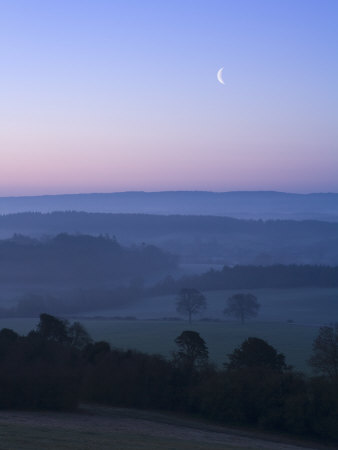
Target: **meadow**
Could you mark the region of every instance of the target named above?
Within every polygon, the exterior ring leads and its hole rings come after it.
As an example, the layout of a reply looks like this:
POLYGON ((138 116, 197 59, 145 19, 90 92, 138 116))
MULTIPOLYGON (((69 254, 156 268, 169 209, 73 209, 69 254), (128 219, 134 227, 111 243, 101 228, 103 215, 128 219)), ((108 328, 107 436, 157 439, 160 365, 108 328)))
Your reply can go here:
MULTIPOLYGON (((211 361, 220 366, 225 362, 227 354, 231 352, 249 336, 255 336, 266 340, 278 350, 286 355, 287 363, 293 365, 296 369, 308 372, 307 360, 311 353, 312 343, 318 331, 318 327, 285 323, 261 322, 253 322, 242 325, 234 322, 212 322, 196 321, 190 325, 184 321, 135 320, 81 319, 81 322, 86 328, 94 340, 106 340, 114 347, 125 349, 134 349, 148 353, 157 353, 169 358, 172 351, 176 350, 174 340, 183 331, 189 329, 197 331, 207 343, 211 361)), ((23 319, 0 319, 0 328, 11 328, 20 333, 25 334, 36 326, 38 319, 23 319)))
POLYGON ((82 322, 94 339, 102 339, 106 340, 116 347, 126 349, 131 348, 143 351, 147 353, 157 353, 170 357, 172 351, 176 350, 175 339, 185 330, 190 329, 198 332, 207 344, 211 361, 220 366, 226 361, 228 355, 249 336, 255 336, 266 340, 272 345, 287 356, 287 363, 292 365, 299 370, 308 371, 307 362, 311 352, 312 342, 317 333, 317 328, 299 325, 259 322, 242 325, 228 322, 196 322, 189 325, 185 322, 155 321, 105 321, 89 320, 82 322))
MULTIPOLYGON (((306 287, 306 288, 272 289, 228 290, 204 292, 207 302, 207 309, 201 314, 195 317, 198 319, 205 319, 207 318, 224 320, 228 318, 223 315, 223 311, 226 306, 226 299, 232 295, 241 292, 250 292, 256 296, 261 306, 257 320, 262 321, 285 322, 290 321, 294 323, 308 325, 321 325, 330 323, 336 321, 338 317, 338 288, 328 288, 306 287)), ((139 319, 154 319, 178 317, 176 310, 176 295, 167 295, 165 296, 151 297, 140 300, 123 308, 105 311, 98 311, 89 315, 94 316, 104 316, 108 317, 117 316, 134 316, 139 319)))
POLYGON ((252 448, 248 446, 243 447, 227 445, 216 443, 211 444, 207 442, 200 443, 193 440, 179 439, 170 438, 169 436, 160 437, 126 431, 122 432, 116 431, 111 432, 107 431, 90 431, 52 428, 39 426, 26 425, 4 425, 0 424, 0 437, 2 441, 0 444, 0 449, 6 450, 14 448, 19 448, 22 450, 36 450, 37 446, 46 450, 91 450, 95 448, 102 450, 109 450, 113 448, 116 450, 147 450, 151 449, 166 450, 235 450, 239 448, 244 450, 252 448))
POLYGON ((149 449, 166 450, 252 450, 256 449, 275 450, 289 449, 293 450, 321 448, 316 446, 312 446, 310 442, 304 442, 277 434, 266 434, 252 430, 231 428, 215 425, 186 415, 152 411, 145 411, 122 408, 116 408, 88 405, 82 405, 78 413, 67 413, 28 411, 12 411, 10 415, 5 411, 0 411, 0 449, 6 450, 11 449, 34 450, 39 447, 48 450, 88 450, 93 448, 123 450, 149 449))
MULTIPOLYGON (((152 297, 124 309, 99 312, 100 318, 90 317, 77 318, 86 328, 94 340, 106 340, 114 347, 125 349, 135 349, 148 353, 158 353, 168 358, 176 348, 174 340, 184 330, 191 329, 199 332, 209 348, 210 359, 220 367, 226 361, 226 357, 249 336, 255 336, 266 340, 278 350, 286 355, 286 361, 297 369, 310 373, 310 369, 307 364, 312 348, 312 343, 317 334, 319 325, 335 322, 338 317, 338 288, 300 288, 298 289, 258 289, 249 291, 256 295, 261 305, 261 309, 257 319, 248 321, 243 325, 234 320, 226 320, 222 313, 225 306, 225 299, 237 291, 220 291, 206 292, 207 310, 189 325, 186 320, 161 320, 161 318, 178 316, 175 307, 175 296, 152 297), (143 320, 113 320, 109 317, 131 315, 143 320), (209 317, 214 320, 201 320, 209 317)), ((26 334, 37 325, 38 319, 28 318, 12 318, 10 319, 0 319, 0 328, 11 328, 21 334, 26 334)))

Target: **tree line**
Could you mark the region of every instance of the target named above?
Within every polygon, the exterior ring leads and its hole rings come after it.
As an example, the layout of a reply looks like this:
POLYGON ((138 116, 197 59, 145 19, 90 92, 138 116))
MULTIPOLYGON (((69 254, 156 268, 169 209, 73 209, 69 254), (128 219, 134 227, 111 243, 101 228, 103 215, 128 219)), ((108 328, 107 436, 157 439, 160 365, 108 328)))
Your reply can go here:
POLYGON ((125 247, 119 244, 115 239, 105 235, 95 237, 88 235, 72 235, 63 233, 56 236, 39 240, 15 234, 11 239, 0 240, 0 258, 1 262, 0 277, 0 282, 9 282, 18 284, 25 283, 41 283, 45 284, 58 282, 85 285, 105 282, 116 283, 122 280, 130 280, 136 277, 144 277, 165 270, 169 270, 175 267, 177 262, 176 257, 152 245, 142 245, 130 247, 125 247))
POLYGON ((174 294, 183 288, 193 288, 202 291, 207 291, 231 289, 282 288, 313 287, 338 287, 338 266, 304 265, 284 265, 278 264, 269 266, 257 266, 253 265, 245 266, 233 266, 235 267, 224 266, 221 271, 212 269, 202 274, 196 275, 184 276, 176 280, 172 277, 168 276, 150 288, 149 292, 155 295, 161 295, 174 294))
MULTIPOLYGON (((232 267, 224 266, 221 271, 211 270, 201 275, 185 276, 178 279, 168 276, 153 285, 145 286, 143 276, 131 278, 127 284, 104 288, 83 287, 77 289, 73 288, 58 294, 46 294, 29 292, 16 299, 16 306, 0 308, 0 317, 37 317, 42 309, 52 314, 74 314, 99 310, 107 310, 142 302, 143 298, 162 295, 181 295, 185 290, 200 292, 207 291, 233 289, 246 290, 260 288, 279 288, 277 289, 300 287, 338 287, 338 267, 302 265, 275 265, 273 266, 238 266, 232 267)), ((150 264, 155 264, 157 260, 157 250, 154 250, 154 255, 148 256, 153 250, 143 252, 143 257, 148 261, 154 256, 154 261, 150 264)), ((169 254, 169 259, 162 264, 174 264, 169 254)), ((202 300, 201 311, 206 307, 202 300)), ((188 311, 177 309, 179 313, 188 311)), ((160 255, 160 259, 166 256, 160 255)), ((190 314, 194 314, 193 308, 190 314)), ((84 283, 88 282, 87 278, 84 283)))
POLYGON ((56 294, 28 292, 16 298, 16 303, 12 306, 0 307, 0 318, 17 317, 38 317, 42 309, 50 314, 59 315, 70 315, 104 310, 124 308, 134 302, 140 301, 142 294, 142 288, 135 283, 132 283, 128 286, 119 286, 110 289, 100 288, 84 288, 72 289, 56 294))
POLYGON ((295 262, 301 264, 307 262, 312 264, 317 263, 332 265, 338 264, 338 222, 324 222, 312 220, 242 220, 229 217, 180 215, 128 214, 94 213, 69 211, 47 213, 30 212, 4 215, 0 215, 0 236, 8 237, 15 233, 37 236, 58 234, 62 232, 89 234, 93 235, 104 234, 117 237, 122 243, 143 242, 155 243, 163 249, 183 256, 191 261, 212 261, 216 258, 227 264, 271 264, 278 263, 287 264, 295 262))
POLYGON ((189 413, 225 424, 251 426, 267 430, 275 430, 323 439, 338 440, 338 359, 338 326, 321 328, 313 346, 313 352, 310 363, 318 372, 318 376, 310 377, 295 371, 286 363, 285 356, 264 340, 253 337, 247 339, 229 355, 224 355, 224 366, 218 369, 209 361, 207 344, 197 332, 188 330, 182 332, 175 340, 175 348, 170 359, 157 355, 150 355, 135 351, 112 348, 109 343, 102 341, 94 342, 80 323, 69 322, 44 313, 40 317, 40 323, 26 336, 20 336, 12 330, 4 329, 0 330, 0 408, 75 409, 80 401, 92 402, 115 406, 157 409, 189 413))
POLYGON ((239 219, 231 217, 223 217, 212 215, 183 215, 175 214, 167 215, 128 213, 98 213, 70 211, 56 211, 51 213, 27 212, 0 215, 0 230, 10 232, 14 230, 18 233, 49 233, 53 234, 63 232, 72 233, 76 232, 85 233, 107 233, 119 236, 132 235, 138 237, 166 235, 176 233, 206 233, 216 235, 234 233, 257 234, 275 239, 279 236, 289 236, 301 238, 315 235, 336 238, 338 234, 338 224, 334 222, 329 222, 314 220, 265 220, 239 219))

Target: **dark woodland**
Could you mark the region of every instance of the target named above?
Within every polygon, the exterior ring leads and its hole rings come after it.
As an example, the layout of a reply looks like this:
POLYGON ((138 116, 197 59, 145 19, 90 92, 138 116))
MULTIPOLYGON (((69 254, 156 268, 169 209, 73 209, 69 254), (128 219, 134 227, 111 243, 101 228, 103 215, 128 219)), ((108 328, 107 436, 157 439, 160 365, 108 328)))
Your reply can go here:
POLYGON ((0 238, 9 238, 15 233, 37 237, 48 236, 66 232, 70 234, 79 233, 83 234, 116 236, 117 240, 125 245, 144 242, 153 244, 165 250, 180 255, 185 261, 203 261, 207 262, 218 261, 227 265, 240 265, 302 264, 338 265, 338 222, 327 222, 316 220, 247 220, 230 217, 173 215, 95 213, 68 211, 64 212, 39 213, 27 212, 0 216, 0 238))
POLYGON ((11 238, 0 241, 0 282, 3 287, 14 285, 22 291, 7 304, 3 293, 0 317, 38 317, 42 310, 52 314, 69 315, 88 312, 113 309, 128 305, 141 304, 144 298, 161 295, 176 295, 185 290, 202 292, 229 289, 243 290, 261 288, 338 287, 338 266, 320 265, 248 265, 225 266, 220 270, 213 269, 201 274, 179 276, 175 278, 167 274, 177 270, 179 257, 152 245, 143 244, 130 246, 121 245, 116 239, 107 236, 73 235, 64 233, 56 236, 37 239, 21 235, 15 235, 11 238))
MULTIPOLYGON (((224 355, 224 369, 218 369, 208 362, 208 345, 196 331, 186 331, 176 338, 172 359, 166 359, 158 355, 152 355, 130 350, 125 351, 113 348, 106 342, 93 342, 84 328, 78 323, 71 323, 47 314, 41 314, 39 325, 26 336, 21 336, 9 329, 1 329, 0 334, 0 408, 75 410, 81 401, 107 405, 165 410, 188 413, 220 423, 242 426, 254 426, 259 429, 283 432, 330 441, 338 440, 338 381, 335 373, 319 370, 319 376, 309 377, 295 371, 285 362, 285 356, 262 339, 251 337, 229 355, 224 355)), ((314 359, 318 351, 318 343, 314 342, 314 359)))

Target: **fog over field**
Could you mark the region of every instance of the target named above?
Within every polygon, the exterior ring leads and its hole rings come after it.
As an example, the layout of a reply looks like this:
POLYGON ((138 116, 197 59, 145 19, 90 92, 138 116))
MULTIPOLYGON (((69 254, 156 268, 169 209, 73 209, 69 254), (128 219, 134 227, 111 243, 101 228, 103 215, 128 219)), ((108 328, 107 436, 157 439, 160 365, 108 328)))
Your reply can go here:
POLYGON ((261 265, 281 263, 286 264, 318 264, 333 265, 338 264, 338 222, 323 222, 312 220, 301 221, 289 220, 249 220, 212 216, 170 215, 91 213, 77 212, 54 212, 52 213, 20 213, 0 216, 0 238, 7 239, 16 234, 42 239, 62 233, 100 235, 107 235, 124 245, 154 244, 166 251, 180 256, 180 262, 185 265, 185 269, 200 272, 202 267, 206 268, 225 265, 248 264, 261 265))
MULTIPOLYGON (((207 192, 169 192, 153 193, 135 192, 135 193, 52 196, 1 199, 0 204, 16 209, 36 206, 36 210, 0 215, 0 311, 2 316, 37 316, 42 310, 56 314, 76 314, 133 316, 144 319, 176 316, 173 298, 181 289, 187 286, 204 290, 273 288, 278 298, 278 288, 312 288, 335 288, 334 266, 338 265, 338 222, 314 220, 317 215, 334 217, 337 205, 335 194, 298 195, 269 192, 238 192, 218 194, 207 192), (255 210, 260 219, 247 219, 207 214, 211 211, 240 211, 242 207, 248 214, 255 210), (311 220, 262 219, 263 215, 273 217, 277 211, 293 215, 309 213, 311 220), (223 267, 249 266, 237 275, 236 281, 227 280, 227 272, 222 271, 223 267), (263 268, 275 265, 274 273, 278 277, 266 284, 263 268), (114 209, 120 212, 89 212, 96 209, 114 209), (307 269, 298 270, 291 265, 314 266, 307 269), (261 272, 254 276, 254 267, 261 267, 261 272), (163 211, 178 212, 182 214, 159 214, 163 211), (67 207, 73 211, 53 211, 67 207), (192 211, 199 211, 199 215, 187 214, 192 211), (291 266, 287 270, 277 265, 291 266), (144 214, 150 210, 158 214, 144 214), (123 208, 131 213, 120 213, 123 208)), ((318 303, 311 295, 311 315, 304 322, 315 324, 329 320, 331 312, 323 315, 320 310, 324 308, 318 295, 318 303)), ((289 315, 269 307, 262 312, 263 320, 294 319, 291 310, 289 315)), ((204 317, 217 318, 218 312, 211 307, 204 317)), ((302 322, 301 314, 296 315, 298 322, 302 322)))
POLYGON ((0 0, 0 44, 1 66, 0 127, 0 449, 81 449, 228 449, 337 448, 338 438, 338 63, 338 0, 244 0, 162 1, 154 0, 44 1, 0 0), (220 427, 239 427, 234 431, 216 431, 220 427), (249 438, 253 432, 261 435, 256 441, 249 438))

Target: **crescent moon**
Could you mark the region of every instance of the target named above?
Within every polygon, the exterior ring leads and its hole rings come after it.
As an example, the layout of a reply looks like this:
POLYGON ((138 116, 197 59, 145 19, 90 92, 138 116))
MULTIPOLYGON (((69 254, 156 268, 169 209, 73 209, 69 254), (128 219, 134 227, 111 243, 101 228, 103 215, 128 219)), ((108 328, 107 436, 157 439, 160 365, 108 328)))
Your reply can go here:
POLYGON ((222 78, 222 74, 224 67, 222 67, 222 68, 218 70, 217 74, 217 78, 220 83, 224 85, 224 82, 222 78))

